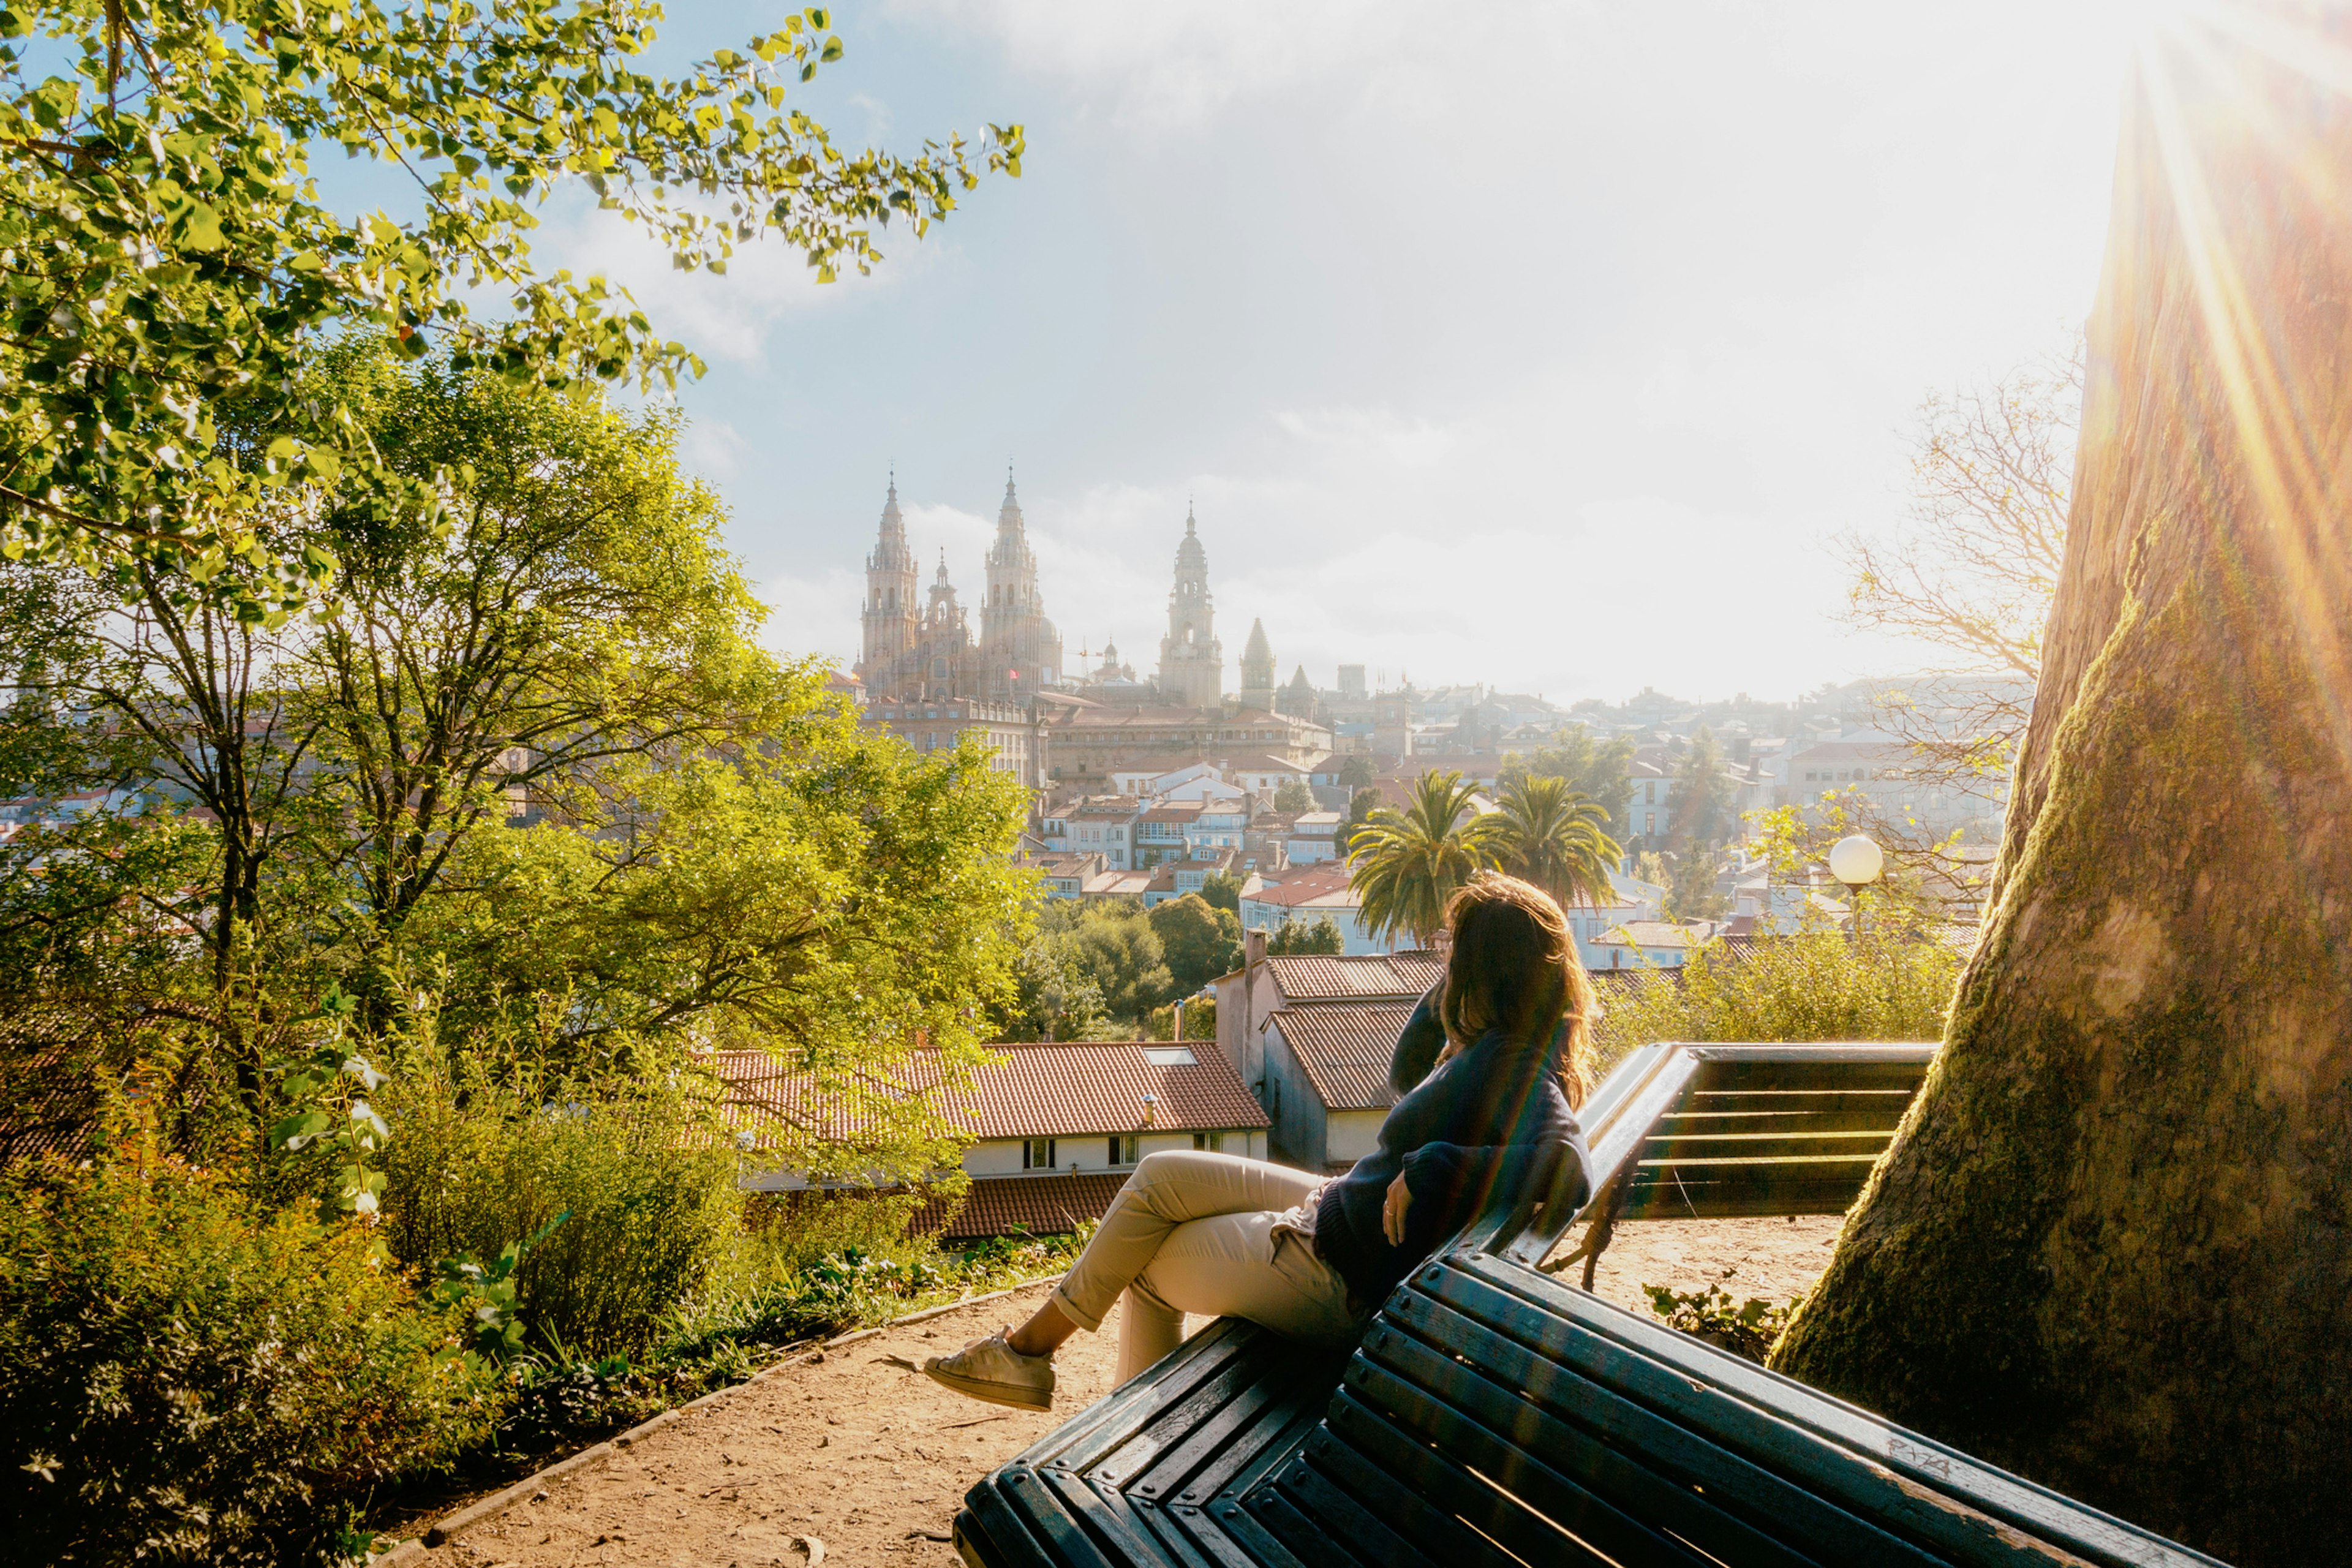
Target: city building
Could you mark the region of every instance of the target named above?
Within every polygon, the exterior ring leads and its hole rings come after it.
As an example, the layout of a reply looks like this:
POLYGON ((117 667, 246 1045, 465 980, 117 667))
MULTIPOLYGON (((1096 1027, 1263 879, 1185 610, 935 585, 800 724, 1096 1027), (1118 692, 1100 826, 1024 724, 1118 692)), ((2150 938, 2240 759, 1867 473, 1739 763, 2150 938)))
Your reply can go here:
POLYGON ((1328 917, 1342 934, 1344 953, 1351 955, 1388 954, 1412 939, 1402 932, 1391 940, 1376 940, 1362 922, 1360 898, 1349 885, 1347 864, 1336 861, 1293 869, 1241 898, 1237 913, 1244 931, 1272 932, 1295 921, 1308 926, 1328 917))
POLYGON ((895 734, 924 756, 953 750, 962 736, 972 735, 995 751, 991 768, 1012 773, 1024 784, 1041 788, 1046 781, 1045 737, 1032 710, 1008 703, 962 699, 922 699, 870 702, 859 713, 863 725, 895 734))
POLYGON ((1663 921, 1633 921, 1610 930, 1594 945, 1601 961, 1588 960, 1588 967, 1597 972, 1646 967, 1671 968, 1684 965, 1691 954, 1722 931, 1719 922, 1701 921, 1680 923, 1663 921))
POLYGON ((1314 1171, 1341 1166, 1372 1151, 1381 1121, 1395 1100, 1387 1085, 1390 1055, 1413 1005, 1443 974, 1435 954, 1416 951, 1381 956, 1267 957, 1262 933, 1244 938, 1245 966, 1215 981, 1219 1049, 1270 1115, 1272 1157, 1314 1171))
MULTIPOLYGON (((975 1068, 964 1087, 940 1086, 929 1052, 915 1052, 898 1075, 907 1096, 931 1094, 936 1108, 971 1137, 960 1162, 971 1187, 943 1237, 954 1242, 1024 1230, 1035 1235, 1068 1233, 1081 1221, 1098 1218, 1142 1156, 1165 1150, 1204 1149, 1264 1159, 1269 1120, 1212 1040, 1194 1042, 1015 1043, 992 1047, 1003 1059, 975 1068)), ((818 1127, 828 1140, 856 1142, 856 1118, 824 1103, 811 1081, 761 1051, 720 1052, 716 1058, 730 1131, 754 1147, 775 1129, 818 1127)), ((805 1190, 813 1184, 795 1171, 782 1168, 750 1177, 744 1185, 761 1191, 805 1190)))
POLYGON ((1110 789, 1115 766, 1124 774, 1152 766, 1168 773, 1199 759, 1263 754, 1302 768, 1311 768, 1331 752, 1331 733, 1318 725, 1287 715, 1098 700, 1090 694, 1043 693, 1034 703, 1040 721, 1049 735, 1055 778, 1079 787, 1110 789))

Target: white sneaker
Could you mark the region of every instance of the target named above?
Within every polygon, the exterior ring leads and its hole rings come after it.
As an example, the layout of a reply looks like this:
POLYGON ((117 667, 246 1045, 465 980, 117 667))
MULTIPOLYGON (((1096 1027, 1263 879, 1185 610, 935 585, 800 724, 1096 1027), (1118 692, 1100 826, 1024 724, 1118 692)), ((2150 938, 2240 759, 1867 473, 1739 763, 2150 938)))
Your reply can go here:
POLYGON ((954 1391, 980 1400, 1019 1408, 1044 1411, 1051 1408, 1055 1379, 1051 1355, 1024 1355, 1010 1348, 1006 1331, 1002 1331, 951 1354, 929 1358, 922 1369, 931 1378, 954 1391))

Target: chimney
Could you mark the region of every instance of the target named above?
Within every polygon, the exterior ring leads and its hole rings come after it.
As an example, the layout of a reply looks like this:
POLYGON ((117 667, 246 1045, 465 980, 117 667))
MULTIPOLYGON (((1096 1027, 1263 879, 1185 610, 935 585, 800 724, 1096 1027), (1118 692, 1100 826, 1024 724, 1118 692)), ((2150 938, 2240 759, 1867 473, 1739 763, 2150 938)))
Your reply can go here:
POLYGON ((1252 968, 1264 962, 1266 956, 1266 933, 1261 930, 1251 930, 1244 932, 1244 968, 1252 968))

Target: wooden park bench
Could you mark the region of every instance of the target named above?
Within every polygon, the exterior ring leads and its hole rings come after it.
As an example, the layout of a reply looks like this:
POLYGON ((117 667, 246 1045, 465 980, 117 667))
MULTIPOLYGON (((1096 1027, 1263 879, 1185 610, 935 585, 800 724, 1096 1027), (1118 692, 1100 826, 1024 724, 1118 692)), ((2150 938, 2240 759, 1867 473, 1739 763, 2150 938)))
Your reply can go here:
POLYGON ((1079 1565, 1100 1568, 1455 1564, 2018 1564, 2182 1565, 2213 1561, 1614 1305, 1554 1276, 1567 1262, 1592 1260, 1620 1218, 1839 1213, 1850 1205, 1925 1075, 1932 1046, 1660 1046, 1624 1061, 1584 1108, 1597 1192, 1575 1215, 1549 1213, 1539 1197, 1484 1215, 1390 1297, 1352 1353, 1315 1353, 1240 1320, 1221 1320, 974 1486, 955 1522, 956 1546, 975 1568, 1079 1565), (1589 1221, 1585 1245, 1553 1261, 1556 1246, 1576 1217, 1589 1221))

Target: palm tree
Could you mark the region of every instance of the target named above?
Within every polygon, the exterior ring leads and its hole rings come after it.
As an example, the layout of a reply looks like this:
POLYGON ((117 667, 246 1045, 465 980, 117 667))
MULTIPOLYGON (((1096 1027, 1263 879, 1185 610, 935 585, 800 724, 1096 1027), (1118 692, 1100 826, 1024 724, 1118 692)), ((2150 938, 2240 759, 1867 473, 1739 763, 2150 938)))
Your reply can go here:
POLYGON ((1430 771, 1416 780, 1411 803, 1403 812, 1386 805, 1374 810, 1354 837, 1350 882, 1360 901, 1360 918, 1367 931, 1379 941, 1405 930, 1423 947, 1441 926, 1446 901, 1474 873, 1495 864, 1496 817, 1478 816, 1472 807, 1478 787, 1464 781, 1460 773, 1430 771))
POLYGON ((1505 786, 1494 838, 1499 868, 1542 888, 1564 907, 1580 903, 1604 904, 1614 900, 1609 872, 1622 859, 1622 849, 1604 830, 1608 814, 1603 805, 1574 789, 1567 778, 1521 776, 1505 786))

